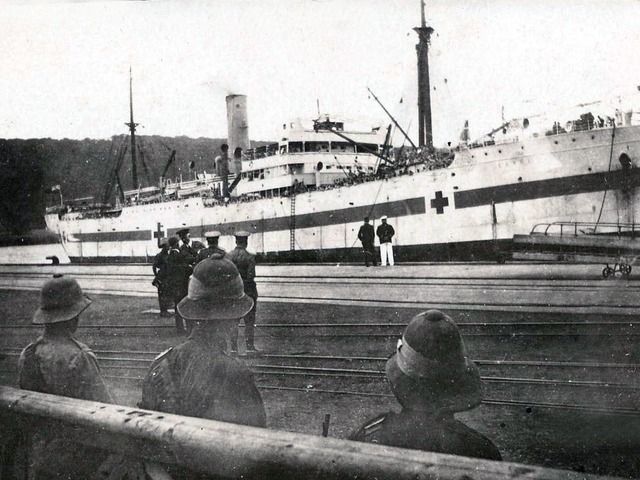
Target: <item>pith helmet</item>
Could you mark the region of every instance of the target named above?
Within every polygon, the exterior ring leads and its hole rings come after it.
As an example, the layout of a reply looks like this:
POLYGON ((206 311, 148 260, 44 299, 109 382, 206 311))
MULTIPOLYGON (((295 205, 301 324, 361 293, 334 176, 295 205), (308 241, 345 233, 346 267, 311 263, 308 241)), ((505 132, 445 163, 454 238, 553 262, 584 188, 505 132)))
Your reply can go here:
POLYGON ((397 352, 386 362, 386 374, 394 394, 403 407, 417 410, 458 412, 473 408, 479 404, 481 399, 480 377, 477 367, 468 357, 458 328, 451 318, 437 310, 429 310, 414 317, 405 330, 402 339, 398 344, 397 352))
POLYGON ((242 280, 236 266, 221 254, 215 254, 201 262, 196 266, 190 279, 187 296, 177 306, 178 312, 184 319, 211 321, 229 319, 238 319, 243 317, 253 308, 253 300, 245 294, 242 280))
POLYGON ((89 306, 92 302, 89 298, 85 296, 76 280, 62 275, 54 275, 53 279, 47 281, 41 289, 40 300, 40 307, 35 313, 33 319, 33 324, 49 324, 62 322, 70 320, 76 317, 89 306))

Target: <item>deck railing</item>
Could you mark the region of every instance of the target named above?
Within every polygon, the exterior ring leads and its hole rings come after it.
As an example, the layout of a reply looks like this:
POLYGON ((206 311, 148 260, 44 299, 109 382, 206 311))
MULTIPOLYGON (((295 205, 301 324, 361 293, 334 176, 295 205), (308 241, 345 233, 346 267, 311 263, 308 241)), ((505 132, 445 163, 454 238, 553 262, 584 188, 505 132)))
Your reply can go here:
POLYGON ((195 471, 232 478, 358 479, 367 478, 402 480, 437 479, 441 480, 522 479, 562 479, 571 480, 600 479, 604 477, 504 462, 497 462, 368 444, 315 436, 256 428, 63 397, 0 386, 0 446, 4 459, 0 464, 0 479, 4 480, 11 468, 12 456, 21 457, 11 444, 11 430, 29 428, 48 428, 69 440, 148 461, 186 466, 195 471))

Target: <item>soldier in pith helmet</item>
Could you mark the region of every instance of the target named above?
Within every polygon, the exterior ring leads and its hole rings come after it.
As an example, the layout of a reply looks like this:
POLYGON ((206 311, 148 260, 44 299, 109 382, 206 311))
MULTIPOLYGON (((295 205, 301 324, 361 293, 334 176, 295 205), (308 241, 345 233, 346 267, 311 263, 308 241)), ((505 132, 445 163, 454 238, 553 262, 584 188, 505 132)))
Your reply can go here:
POLYGON ((221 234, 219 231, 214 230, 212 231, 207 231, 204 235, 207 242, 208 246, 200 251, 196 257, 195 264, 199 263, 203 260, 209 257, 215 253, 221 254, 224 256, 226 253, 226 251, 217 245, 221 234))
MULTIPOLYGON (((40 291, 40 305, 33 318, 33 324, 44 325, 44 334, 24 349, 19 358, 19 386, 23 389, 81 399, 110 403, 112 399, 101 374, 96 356, 87 346, 74 338, 81 314, 92 302, 84 293, 75 279, 55 274, 53 279, 46 282, 40 291)), ((33 478, 56 478, 83 479, 90 478, 107 455, 96 449, 82 446, 62 437, 58 437, 52 430, 37 432, 38 440, 33 444, 41 446, 33 451, 33 478)))
MULTIPOLYGON (((249 354, 254 354, 258 352, 254 344, 255 315, 258 296, 257 287, 255 281, 255 265, 256 267, 255 255, 247 251, 249 232, 245 231, 239 231, 235 233, 236 243, 236 248, 229 253, 229 258, 236 266, 241 275, 244 287, 244 292, 254 300, 254 305, 244 318, 245 331, 246 351, 249 354)), ((237 352, 237 347, 238 330, 237 328, 232 332, 231 343, 231 348, 232 352, 237 352)))
MULTIPOLYGON (((250 370, 237 360, 225 354, 226 344, 230 331, 253 306, 253 300, 244 293, 242 280, 234 264, 220 254, 215 254, 197 265, 190 280, 188 295, 178 305, 179 312, 192 327, 191 335, 182 343, 164 352, 155 359, 143 383, 141 408, 259 427, 266 427, 266 416, 263 403, 250 370)), ((201 478, 175 469, 172 473, 173 478, 201 478)))
POLYGON ((463 342, 457 327, 451 318, 437 310, 429 310, 414 317, 405 330, 402 339, 398 341, 397 351, 386 363, 386 373, 391 389, 403 409, 399 413, 389 412, 367 421, 350 439, 399 447, 496 460, 502 460, 499 451, 489 439, 455 419, 453 414, 475 408, 481 402, 480 377, 477 368, 467 355, 463 342))

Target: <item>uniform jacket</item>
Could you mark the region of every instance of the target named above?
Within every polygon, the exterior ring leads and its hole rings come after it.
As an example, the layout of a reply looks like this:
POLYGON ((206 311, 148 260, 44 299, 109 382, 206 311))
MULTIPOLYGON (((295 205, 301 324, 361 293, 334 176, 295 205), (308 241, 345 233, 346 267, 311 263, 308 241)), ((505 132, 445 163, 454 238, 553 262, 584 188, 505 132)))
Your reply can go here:
POLYGON ((186 244, 183 243, 180 248, 180 253, 184 256, 185 262, 192 265, 195 261, 197 254, 197 250, 193 247, 192 243, 186 244))
POLYGON ((223 254, 221 255, 226 255, 226 251, 222 248, 215 246, 217 247, 208 247, 201 250, 197 255, 194 264, 195 265, 216 253, 223 254))
POLYGON ((236 266, 243 280, 245 293, 255 299, 258 296, 257 289, 255 282, 255 268, 256 264, 255 259, 255 255, 248 252, 245 247, 236 246, 236 248, 229 253, 229 258, 236 266))
POLYGON ((192 271, 191 265, 188 262, 188 258, 177 249, 170 249, 167 259, 167 271, 166 278, 168 294, 182 298, 187 294, 189 276, 191 275, 192 271))
POLYGON ((390 243, 392 240, 393 235, 394 237, 395 232, 392 226, 388 224, 383 223, 377 227, 376 233, 378 237, 381 244, 386 243, 390 243))
POLYGON ((380 444, 397 447, 495 460, 501 460, 501 455, 493 443, 483 435, 454 419, 453 415, 442 417, 436 417, 417 411, 404 410, 398 414, 391 412, 379 416, 367 422, 358 430, 350 436, 351 440, 380 444))
MULTIPOLYGON (((33 343, 29 344, 21 353, 19 361, 19 384, 20 388, 39 392, 108 403, 113 402, 102 378, 96 357, 87 346, 68 335, 52 335, 46 333, 33 343)), ((108 454, 100 450, 75 443, 63 437, 57 437, 54 429, 36 429, 31 440, 31 453, 30 478, 38 479, 59 478, 84 480, 92 477, 108 454)))
POLYGON ((160 251, 154 258, 154 261, 152 267, 154 274, 155 278, 160 281, 163 281, 166 276, 167 272, 167 265, 169 253, 169 249, 160 251))
POLYGON ((168 350, 155 359, 143 383, 142 401, 140 407, 164 412, 260 427, 266 427, 266 416, 261 396, 255 385, 251 371, 241 363, 223 353, 222 346, 213 346, 198 335, 193 334, 185 342, 168 350))
POLYGON ((375 236, 374 233, 374 229, 372 225, 368 224, 363 224, 360 228, 358 234, 358 238, 362 243, 364 245, 373 245, 375 236))

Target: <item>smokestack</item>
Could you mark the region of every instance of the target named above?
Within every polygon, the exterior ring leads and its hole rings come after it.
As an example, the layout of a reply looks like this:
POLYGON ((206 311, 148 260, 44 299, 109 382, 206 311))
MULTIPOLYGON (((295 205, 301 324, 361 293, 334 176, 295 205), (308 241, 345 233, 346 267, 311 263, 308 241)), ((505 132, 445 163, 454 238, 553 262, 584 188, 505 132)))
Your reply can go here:
POLYGON ((227 142, 229 146, 229 155, 232 156, 238 146, 244 151, 250 148, 248 128, 247 103, 247 99, 246 95, 238 95, 230 94, 226 98, 228 129, 228 137, 227 142))

